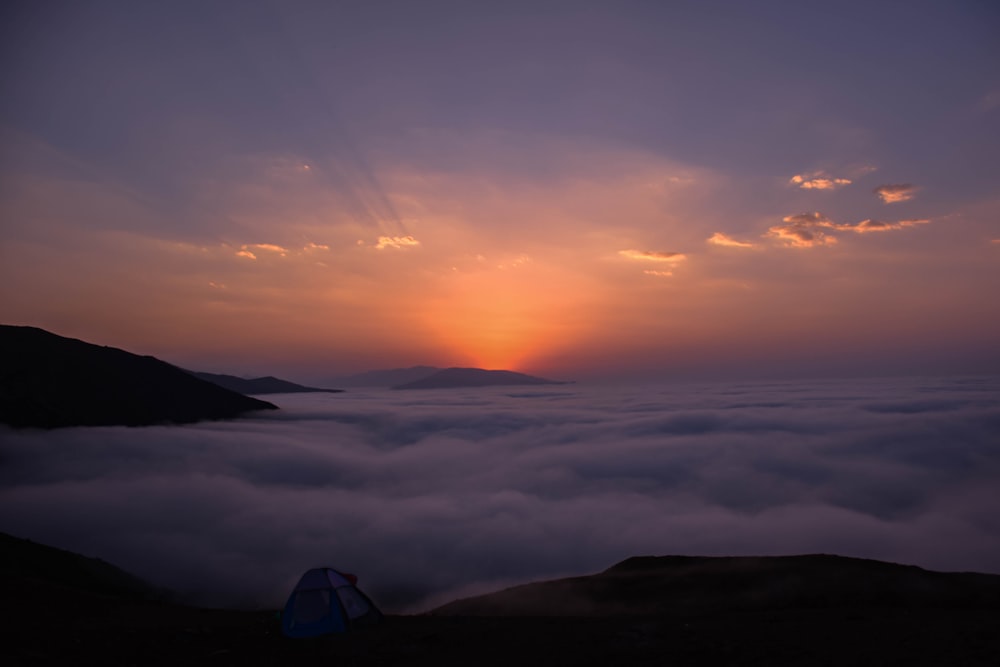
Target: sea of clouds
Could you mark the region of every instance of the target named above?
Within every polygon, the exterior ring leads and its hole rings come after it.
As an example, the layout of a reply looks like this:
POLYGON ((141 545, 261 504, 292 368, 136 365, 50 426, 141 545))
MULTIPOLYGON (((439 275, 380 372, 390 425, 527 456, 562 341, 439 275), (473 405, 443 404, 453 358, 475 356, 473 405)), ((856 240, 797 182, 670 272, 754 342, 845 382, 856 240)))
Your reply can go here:
POLYGON ((693 385, 565 386, 413 391, 380 390, 269 396, 283 410, 240 420, 175 427, 62 429, 50 432, 0 430, 0 531, 104 559, 201 604, 278 608, 304 569, 325 564, 359 575, 362 588, 386 611, 416 611, 459 597, 532 580, 596 572, 632 555, 775 555, 824 552, 894 561, 938 570, 1000 571, 1000 377, 693 385))

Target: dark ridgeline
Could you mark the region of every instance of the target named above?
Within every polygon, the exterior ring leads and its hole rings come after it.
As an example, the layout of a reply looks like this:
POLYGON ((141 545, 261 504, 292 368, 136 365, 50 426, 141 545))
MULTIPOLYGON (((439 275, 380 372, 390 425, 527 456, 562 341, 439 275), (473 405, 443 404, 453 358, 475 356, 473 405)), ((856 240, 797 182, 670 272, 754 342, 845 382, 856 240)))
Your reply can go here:
POLYGON ((629 558, 598 574, 538 582, 451 602, 430 612, 438 616, 640 616, 689 613, 758 612, 771 610, 861 607, 964 607, 1000 609, 1000 575, 932 572, 918 567, 866 559, 820 554, 810 555, 758 557, 726 557, 650 556, 629 558))
POLYGON ((247 395, 285 393, 339 393, 344 390, 309 387, 271 376, 248 379, 230 375, 199 372, 191 372, 195 377, 236 392, 247 395))
POLYGON ((475 368, 449 368, 437 372, 418 380, 395 386, 392 389, 428 389, 496 386, 568 384, 566 382, 554 381, 511 371, 499 370, 487 370, 475 368))
POLYGON ((150 356, 140 356, 116 348, 104 347, 61 336, 33 327, 0 325, 0 422, 18 428, 48 428, 111 425, 138 426, 233 418, 253 410, 278 409, 273 404, 242 395, 197 378, 185 371, 150 356))

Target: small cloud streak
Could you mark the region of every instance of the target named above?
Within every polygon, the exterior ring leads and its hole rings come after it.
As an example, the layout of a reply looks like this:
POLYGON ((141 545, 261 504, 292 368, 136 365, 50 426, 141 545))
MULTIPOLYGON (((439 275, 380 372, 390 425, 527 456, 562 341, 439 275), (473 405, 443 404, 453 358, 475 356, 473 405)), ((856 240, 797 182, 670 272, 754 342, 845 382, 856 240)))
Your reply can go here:
POLYGON ((823 172, 815 172, 807 174, 798 174, 792 177, 789 182, 795 185, 801 189, 814 190, 834 190, 851 184, 852 180, 844 178, 835 178, 829 176, 823 172))
MULTIPOLYGON (((512 260, 508 262, 498 264, 496 268, 503 270, 510 268, 516 268, 532 262, 532 259, 528 256, 523 254, 516 257, 512 260)), ((477 258, 483 256, 477 254, 477 258)))
POLYGON ((250 247, 279 254, 279 255, 284 256, 288 253, 288 249, 275 244, 261 243, 259 244, 252 244, 249 246, 244 246, 244 249, 250 247))
POLYGON ((845 229, 862 234, 866 233, 898 230, 923 224, 928 224, 931 220, 925 219, 902 220, 897 222, 889 222, 867 219, 852 226, 846 225, 838 228, 845 229))
POLYGON ((726 247, 749 248, 755 247, 755 243, 736 240, 722 232, 715 232, 706 242, 715 245, 726 247))
POLYGON ((881 198, 882 202, 886 204, 902 202, 910 200, 914 197, 918 188, 908 183, 906 184, 889 184, 881 185, 872 191, 881 198))
POLYGON ((673 271, 651 270, 644 270, 644 274, 653 276, 662 277, 669 277, 673 275, 673 271))
MULTIPOLYGON (((281 257, 286 257, 293 251, 288 248, 276 244, 266 243, 256 243, 254 244, 245 244, 241 245, 239 250, 235 252, 236 256, 254 260, 258 260, 261 252, 273 253, 281 257)), ((313 249, 328 249, 328 247, 310 243, 301 250, 306 251, 313 249)))
POLYGON ((374 247, 379 250, 387 248, 395 248, 399 249, 407 247, 411 247, 420 245, 420 241, 409 235, 405 236, 380 236, 374 247))
POLYGON ((675 263, 686 260, 686 255, 676 252, 643 251, 631 249, 621 250, 618 254, 630 260, 675 263))

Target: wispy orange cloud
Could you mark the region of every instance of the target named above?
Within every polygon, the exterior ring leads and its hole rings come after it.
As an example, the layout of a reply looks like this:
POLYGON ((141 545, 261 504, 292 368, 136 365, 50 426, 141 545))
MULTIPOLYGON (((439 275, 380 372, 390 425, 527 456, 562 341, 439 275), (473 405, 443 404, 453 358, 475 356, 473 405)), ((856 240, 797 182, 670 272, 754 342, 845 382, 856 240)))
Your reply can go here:
POLYGON ((788 247, 806 248, 836 245, 837 239, 825 232, 822 228, 836 228, 836 224, 824 215, 818 212, 812 212, 783 217, 784 224, 770 227, 765 236, 777 239, 788 247))
POLYGON ((787 216, 783 218, 783 222, 800 225, 808 225, 830 227, 834 227, 835 223, 825 215, 817 211, 818 212, 805 213, 787 216))
POLYGON ((814 172, 806 174, 796 174, 788 181, 801 189, 814 190, 834 190, 851 184, 852 180, 845 178, 837 178, 829 176, 823 172, 814 172))
POLYGON ((736 240, 722 232, 715 232, 706 242, 715 245, 727 247, 750 248, 755 247, 755 243, 736 240))
POLYGON ((899 230, 929 223, 929 219, 910 219, 891 222, 867 219, 855 224, 845 223, 837 223, 819 212, 813 212, 783 217, 784 224, 770 227, 766 235, 784 242, 786 246, 804 248, 832 245, 837 244, 837 238, 825 230, 834 230, 861 234, 899 230))
POLYGON ((643 251, 632 249, 628 249, 619 251, 619 255, 631 260, 675 263, 686 260, 686 255, 676 252, 643 251))
POLYGON ((898 230, 923 224, 928 224, 931 220, 925 219, 902 220, 895 222, 890 222, 868 219, 866 219, 854 225, 844 225, 837 228, 853 231, 860 234, 875 232, 880 232, 898 230))
POLYGON ((836 237, 831 236, 821 231, 798 225, 772 226, 766 235, 782 242, 788 247, 807 248, 835 245, 837 241, 836 237))
POLYGON ((882 202, 887 204, 907 201, 913 199, 918 189, 911 184, 884 184, 874 189, 873 192, 881 198, 882 202))
MULTIPOLYGON (((242 257, 253 260, 257 260, 260 256, 260 252, 269 252, 284 258, 292 254, 299 252, 276 244, 266 243, 256 243, 254 244, 244 244, 240 246, 239 250, 235 252, 236 256, 242 257)), ((313 250, 329 250, 328 246, 310 243, 302 248, 301 252, 313 250)))
POLYGON ((376 249, 381 250, 387 248, 399 248, 411 247, 420 245, 420 241, 409 235, 405 236, 380 236, 374 246, 376 249))
POLYGON ((259 243, 255 244, 244 245, 243 249, 253 248, 260 250, 276 253, 282 256, 286 256, 289 251, 287 248, 275 244, 265 243, 259 243))

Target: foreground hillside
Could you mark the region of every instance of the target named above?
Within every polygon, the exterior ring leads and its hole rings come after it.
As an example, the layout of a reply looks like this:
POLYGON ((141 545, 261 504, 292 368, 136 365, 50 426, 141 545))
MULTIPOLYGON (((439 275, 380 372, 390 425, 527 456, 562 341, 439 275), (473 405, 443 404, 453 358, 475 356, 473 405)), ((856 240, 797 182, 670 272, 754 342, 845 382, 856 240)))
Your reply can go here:
MULTIPOLYGON (((521 616, 449 615, 463 610, 449 604, 432 615, 387 617, 382 626, 355 635, 321 640, 287 640, 281 636, 276 612, 199 609, 158 601, 147 589, 108 564, 14 538, 0 539, 0 592, 10 613, 0 628, 0 656, 6 664, 270 665, 322 660, 323 664, 378 665, 673 665, 996 665, 1000 659, 1000 611, 996 596, 1000 576, 937 573, 875 561, 829 557, 714 559, 631 559, 597 575, 517 587, 521 616), (550 615, 554 584, 564 602, 568 591, 584 602, 586 616, 550 615), (846 581, 848 590, 829 597, 846 581), (636 601, 637 607, 608 604, 636 601)), ((467 613, 496 613, 473 604, 494 596, 462 601, 467 613)))
POLYGON ((769 611, 781 609, 845 607, 864 605, 890 607, 968 605, 1000 609, 1000 576, 975 573, 943 573, 879 561, 828 555, 806 555, 771 557, 698 557, 678 556, 630 558, 599 574, 522 585, 482 596, 455 601, 431 612, 437 615, 504 616, 564 616, 653 615, 731 611, 769 611))
POLYGON ((203 420, 232 418, 253 410, 276 409, 273 404, 239 394, 195 377, 176 367, 152 357, 135 355, 120 349, 100 346, 56 335, 38 328, 0 325, 0 423, 19 428, 48 428, 109 425, 140 426, 167 423, 188 423, 203 420))

